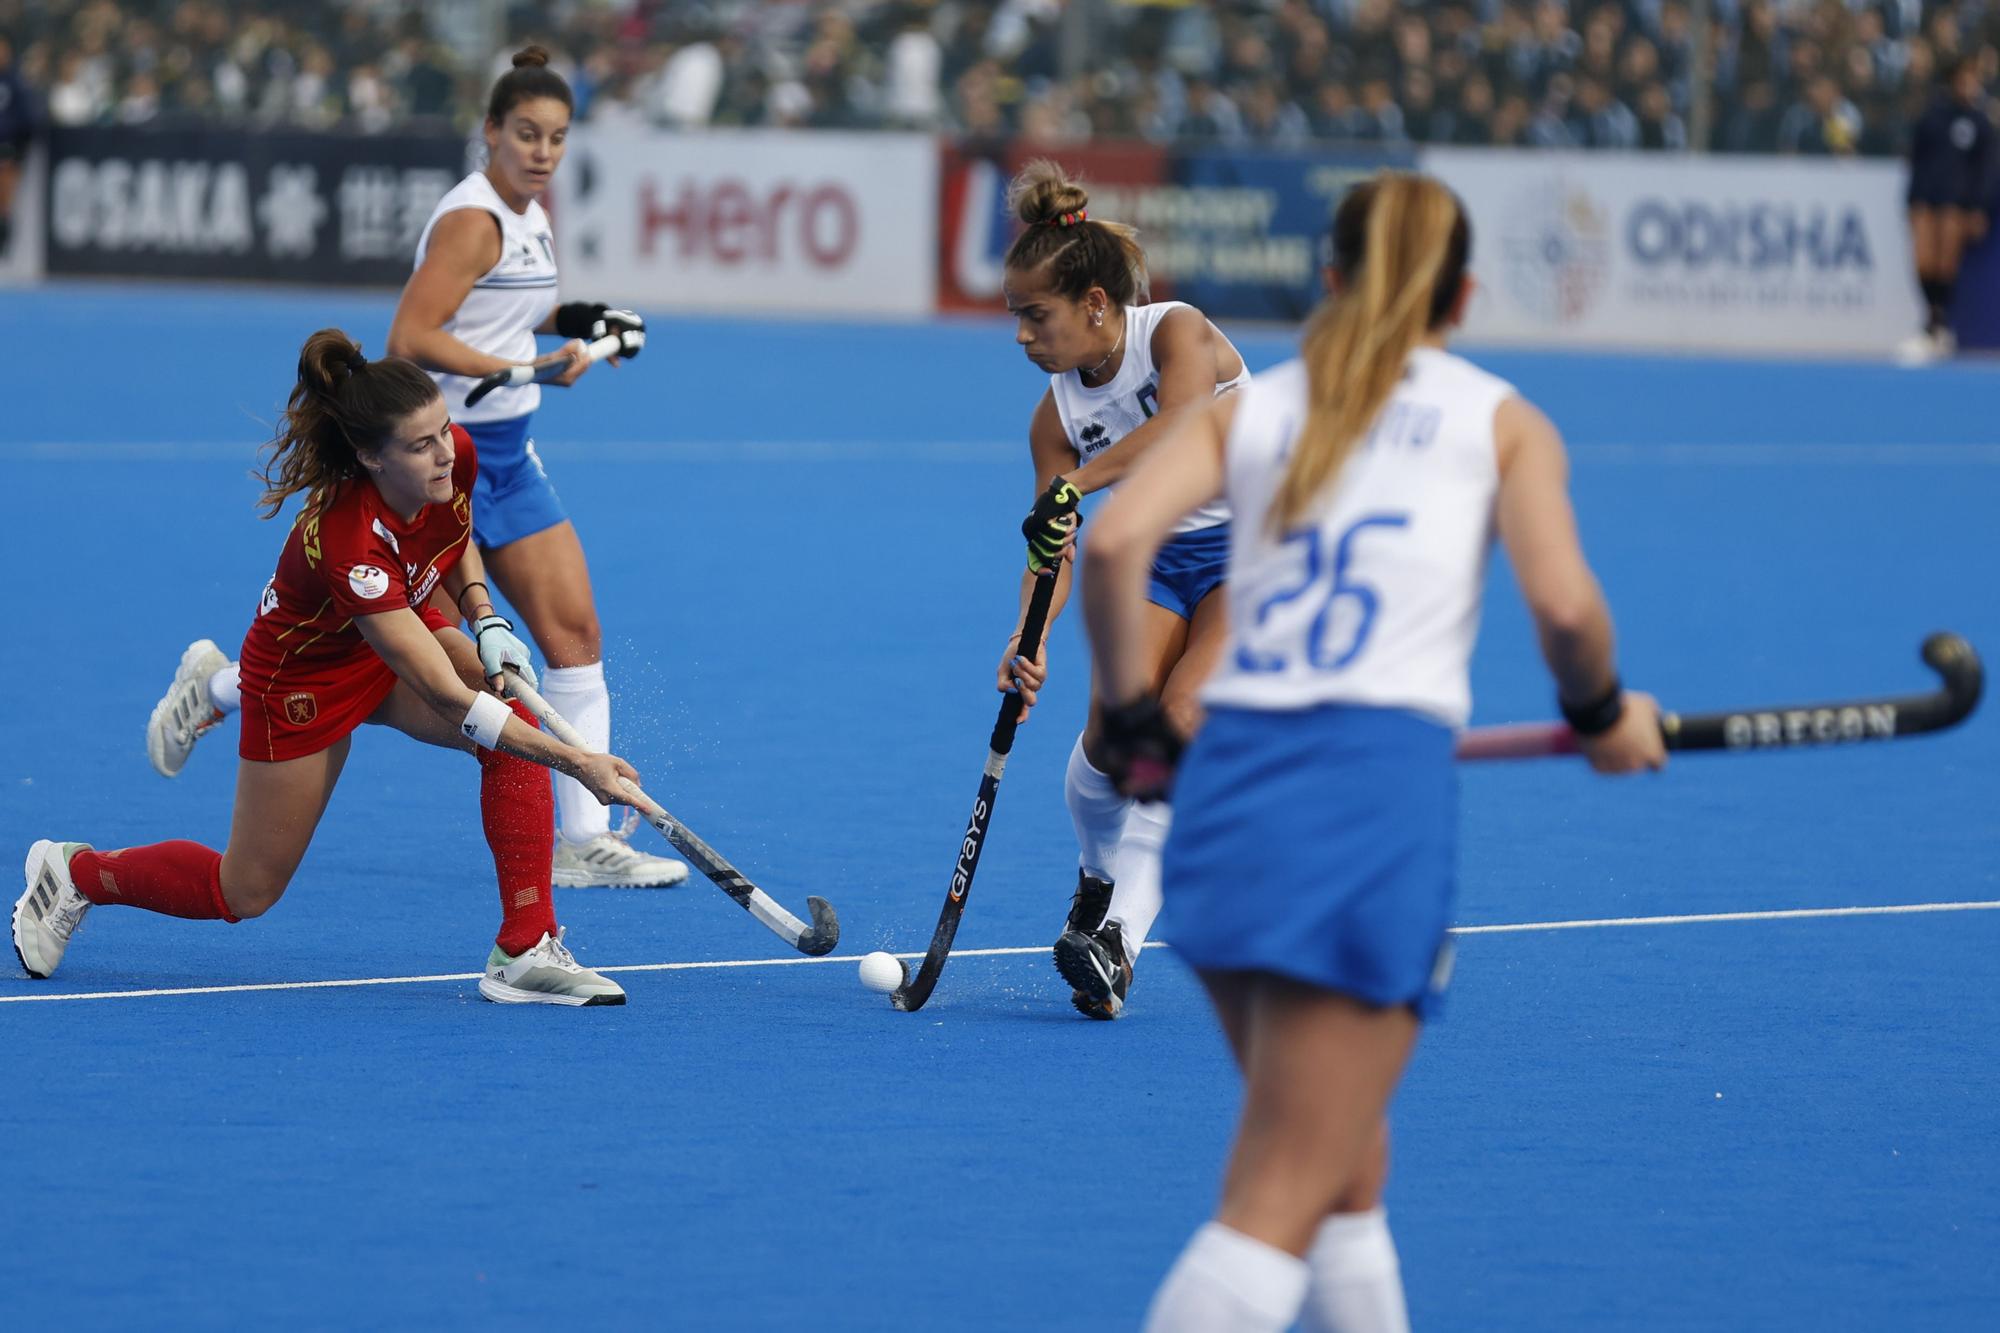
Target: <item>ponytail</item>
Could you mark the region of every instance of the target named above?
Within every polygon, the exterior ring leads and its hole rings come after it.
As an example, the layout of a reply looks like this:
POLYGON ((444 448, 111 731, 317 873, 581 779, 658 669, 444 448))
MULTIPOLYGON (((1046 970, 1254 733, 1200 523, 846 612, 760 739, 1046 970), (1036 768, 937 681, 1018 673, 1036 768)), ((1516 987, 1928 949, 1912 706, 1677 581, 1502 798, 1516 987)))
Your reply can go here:
POLYGON ((1302 352, 1309 379, 1307 415, 1270 509, 1272 532, 1282 534, 1302 522, 1314 501, 1337 476, 1392 394, 1412 352, 1430 332, 1444 324, 1461 292, 1470 252, 1470 228, 1463 209, 1451 191, 1433 179, 1411 173, 1383 172, 1351 190, 1338 209, 1333 228, 1333 262, 1343 290, 1313 313, 1303 337, 1302 352))
POLYGON ((372 452, 391 436, 401 421, 440 396, 436 384, 412 362, 396 358, 367 361, 357 344, 340 329, 327 328, 310 335, 299 356, 297 380, 274 438, 266 447, 268 457, 260 476, 266 486, 259 503, 265 518, 275 517, 290 495, 308 493, 307 509, 321 508, 334 487, 361 476, 360 452, 372 452))
POLYGON ((1048 266, 1050 287, 1057 294, 1075 301, 1095 286, 1103 289, 1113 304, 1121 308, 1148 300, 1149 284, 1144 253, 1138 243, 1136 229, 1124 224, 1088 217, 1088 192, 1054 161, 1039 159, 1029 162, 1008 186, 1007 203, 1025 227, 1005 255, 1005 267, 1025 274, 1048 266))

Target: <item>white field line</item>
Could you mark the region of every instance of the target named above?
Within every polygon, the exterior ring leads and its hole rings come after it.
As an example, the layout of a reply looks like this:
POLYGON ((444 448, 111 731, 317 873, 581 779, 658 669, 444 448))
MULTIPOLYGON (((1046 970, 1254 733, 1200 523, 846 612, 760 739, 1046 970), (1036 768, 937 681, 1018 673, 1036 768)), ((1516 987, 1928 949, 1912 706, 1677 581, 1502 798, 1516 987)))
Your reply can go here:
MULTIPOLYGON (((2000 901, 1968 901, 1833 908, 1818 908, 1457 926, 1449 933, 1460 936, 1606 928, 1901 915, 2000 910, 2000 901)), ((34 1003, 322 989, 476 981, 482 973, 465 973, 69 993, 0 995, 0 1003, 34 1003)), ((607 966, 595 969, 604 973, 652 972, 788 966, 859 962, 861 955, 829 955, 815 958, 797 957, 738 960, 691 961, 607 966)), ((1044 954, 1049 946, 1032 946, 955 950, 953 958, 989 957, 1044 954)), ((925 954, 920 951, 894 955, 909 960, 921 959, 925 954)), ((1169 947, 1158 941, 1143 946, 1149 949, 1169 947)))
MULTIPOLYGON (((1025 451, 1017 440, 976 442, 812 440, 723 441, 624 441, 579 439, 556 440, 542 450, 549 459, 636 464, 854 462, 1017 463, 1025 451)), ((1953 465, 2000 466, 2000 442, 1734 444, 1689 442, 1652 444, 1602 443, 1572 444, 1570 454, 1579 464, 1750 467, 1801 465, 1898 466, 1953 465)), ((257 440, 222 442, 0 442, 0 462, 240 462, 246 469, 256 462, 257 440)))

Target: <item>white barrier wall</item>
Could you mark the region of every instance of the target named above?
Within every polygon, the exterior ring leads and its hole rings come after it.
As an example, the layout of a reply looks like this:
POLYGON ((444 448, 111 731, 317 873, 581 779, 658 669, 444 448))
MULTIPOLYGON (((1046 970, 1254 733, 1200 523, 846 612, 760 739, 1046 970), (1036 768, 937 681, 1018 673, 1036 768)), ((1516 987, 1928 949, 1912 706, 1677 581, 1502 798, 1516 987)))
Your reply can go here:
POLYGON ((1429 149, 1420 162, 1460 194, 1474 223, 1474 273, 1480 285, 1464 332, 1470 340, 1559 346, 1669 348, 1880 355, 1921 326, 1921 316, 1903 210, 1903 166, 1895 161, 1429 149))
POLYGON ((596 129, 584 125, 575 133, 557 182, 554 224, 565 293, 655 308, 716 312, 783 311, 926 315, 935 308, 938 153, 933 139, 924 135, 719 131, 676 133, 643 129, 596 129))

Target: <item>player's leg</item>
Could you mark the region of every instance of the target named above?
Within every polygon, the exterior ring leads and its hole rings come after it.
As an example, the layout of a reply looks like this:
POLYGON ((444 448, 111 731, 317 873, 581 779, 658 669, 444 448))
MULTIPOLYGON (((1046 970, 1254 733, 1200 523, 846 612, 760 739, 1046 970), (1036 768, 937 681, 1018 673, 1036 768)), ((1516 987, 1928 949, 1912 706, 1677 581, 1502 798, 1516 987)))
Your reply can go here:
POLYGON ((1941 251, 1941 211, 1926 203, 1912 202, 1908 211, 1909 227, 1913 256, 1919 285, 1926 307, 1926 333, 1936 332, 1942 318, 1941 299, 1937 286, 1941 251))
POLYGON ((182 769, 195 743, 241 707, 240 677, 237 665, 229 660, 211 639, 199 639, 189 645, 180 658, 172 683, 149 717, 146 734, 146 749, 153 767, 163 776, 173 778, 182 769))
POLYGON ((15 950, 30 975, 46 978, 59 964, 84 915, 94 906, 123 905, 187 919, 236 921, 263 914, 282 896, 309 845, 348 753, 349 741, 343 737, 322 752, 276 762, 240 760, 230 840, 223 853, 184 839, 102 853, 82 843, 36 842, 26 864, 27 887, 15 908, 12 925, 15 950))
MULTIPOLYGON (((1129 813, 1117 860, 1115 886, 1105 925, 1116 928, 1129 971, 1135 964, 1162 906, 1160 856, 1171 826, 1172 807, 1164 802, 1135 804, 1129 813)), ((1183 737, 1192 738, 1201 726, 1203 712, 1199 692, 1220 661, 1228 635, 1226 588, 1218 584, 1195 604, 1178 659, 1173 662, 1158 692, 1167 716, 1183 737)))
MULTIPOLYGON (((1367 1173, 1387 1104, 1417 1036, 1418 1021, 1408 1008, 1375 1009, 1337 994, 1266 974, 1246 974, 1225 982, 1238 1009, 1239 1050, 1246 1081, 1245 1104, 1217 1218, 1201 1229, 1179 1258, 1155 1297, 1146 1327, 1156 1333, 1225 1327, 1248 1330, 1285 1330, 1304 1312, 1317 1272, 1307 1261, 1329 1215, 1367 1173)), ((1393 1311, 1380 1309, 1378 1323, 1346 1325, 1353 1330, 1398 1328, 1400 1301, 1393 1311)), ((1351 1258, 1346 1245, 1332 1259, 1351 1258)), ((1330 1278, 1344 1272, 1332 1263, 1330 1278)))
MULTIPOLYGON (((611 734, 611 706, 602 663, 602 637, 586 557, 573 525, 566 519, 485 551, 487 570, 502 593, 518 612, 547 662, 539 687, 556 711, 577 728, 590 749, 609 750, 611 734)), ((566 887, 666 887, 686 879, 687 867, 678 860, 641 853, 611 828, 609 810, 572 779, 557 777, 555 791, 561 838, 555 852, 555 882, 566 887)))
MULTIPOLYGON (((477 746, 400 681, 369 720, 424 742, 474 754, 481 766, 481 821, 494 860, 503 918, 479 988, 485 997, 496 1001, 596 1005, 624 1003, 624 992, 615 982, 576 963, 566 948, 553 911, 551 875, 554 812, 549 771, 525 759, 477 746)), ((453 626, 434 631, 462 677, 476 688, 484 687, 477 652, 468 638, 453 626)), ((538 725, 523 706, 513 703, 514 713, 530 726, 538 725)))
MULTIPOLYGON (((1079 843, 1079 879, 1069 913, 1053 954, 1056 966, 1073 987, 1072 1004, 1091 1017, 1114 1018, 1121 1009, 1131 976, 1126 951, 1108 915, 1121 892, 1117 883, 1135 820, 1150 829, 1158 816, 1119 794, 1102 768, 1100 706, 1094 679, 1091 704, 1085 728, 1072 751, 1065 777, 1065 796, 1079 843)), ((1187 643, 1187 621, 1169 609, 1150 602, 1144 607, 1142 648, 1151 664, 1152 688, 1161 689, 1187 643)))
POLYGON ((1935 308, 1932 335, 1940 354, 1949 355, 1955 351, 1956 343, 1952 320, 1959 271, 1964 254, 1972 238, 1975 220, 1970 211, 1956 207, 1936 208, 1936 242, 1933 284, 1935 308))

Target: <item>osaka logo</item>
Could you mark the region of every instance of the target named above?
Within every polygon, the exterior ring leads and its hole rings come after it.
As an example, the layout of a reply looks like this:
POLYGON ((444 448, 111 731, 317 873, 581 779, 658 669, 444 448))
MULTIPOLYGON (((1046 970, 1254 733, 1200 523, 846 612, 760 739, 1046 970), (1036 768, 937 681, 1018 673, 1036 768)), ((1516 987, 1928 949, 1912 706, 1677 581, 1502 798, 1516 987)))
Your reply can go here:
POLYGON ((290 694, 283 699, 282 704, 287 721, 296 726, 304 726, 310 724, 317 716, 316 699, 312 693, 303 691, 290 694))

